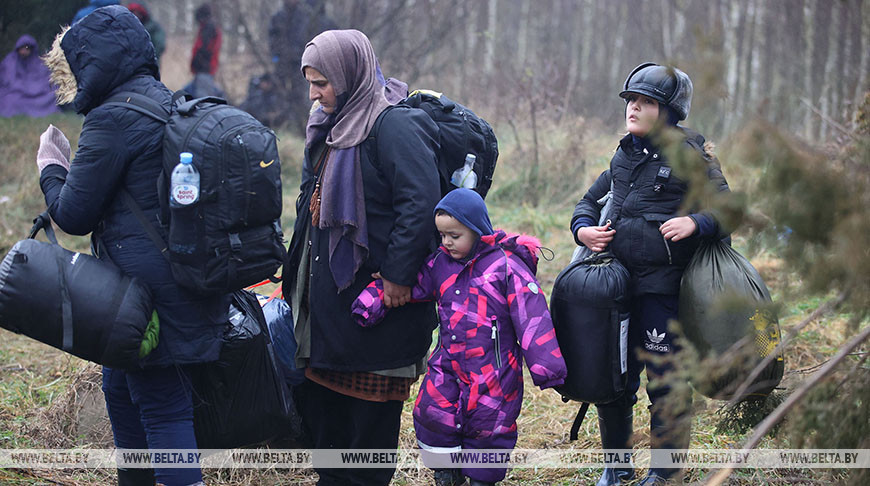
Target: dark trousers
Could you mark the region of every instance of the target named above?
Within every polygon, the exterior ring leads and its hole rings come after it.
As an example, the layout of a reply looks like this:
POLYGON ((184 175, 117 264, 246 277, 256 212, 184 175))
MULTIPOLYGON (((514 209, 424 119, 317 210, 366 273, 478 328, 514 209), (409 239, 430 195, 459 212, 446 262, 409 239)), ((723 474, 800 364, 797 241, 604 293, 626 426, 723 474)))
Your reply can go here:
MULTIPOLYGON (((193 425, 193 407, 190 389, 182 368, 171 366, 131 372, 104 367, 102 387, 112 428, 115 446, 124 449, 197 449, 193 425)), ((169 486, 186 486, 202 481, 201 470, 197 468, 156 468, 155 475, 157 482, 169 486)))
POLYGON ((670 364, 657 362, 656 357, 663 357, 679 353, 673 342, 673 333, 668 330, 668 321, 678 317, 678 295, 645 294, 633 298, 632 303, 628 335, 627 370, 627 381, 626 390, 623 398, 612 403, 598 406, 623 408, 633 406, 637 401, 637 393, 639 389, 641 372, 646 369, 649 382, 647 392, 653 406, 670 392, 670 386, 659 383, 660 378, 667 375, 672 368, 670 364))
MULTIPOLYGON (((363 400, 340 394, 307 379, 303 384, 296 388, 295 395, 306 432, 313 442, 312 447, 316 449, 397 449, 403 401, 374 402, 363 400)), ((319 476, 318 486, 385 486, 389 484, 396 468, 332 469, 320 467, 315 463, 314 467, 319 476)))
MULTIPOLYGON (((691 392, 683 386, 677 391, 667 382, 673 368, 672 364, 659 362, 659 358, 679 356, 679 348, 675 346, 673 332, 668 329, 668 321, 678 319, 678 295, 645 294, 633 297, 629 328, 627 366, 628 380, 624 397, 615 402, 598 406, 600 415, 621 417, 628 414, 637 400, 641 372, 646 368, 648 378, 647 393, 651 403, 650 435, 651 449, 682 449, 688 446, 691 402, 691 392), (601 408, 608 409, 602 415, 601 408)), ((665 478, 675 470, 655 471, 665 478)))

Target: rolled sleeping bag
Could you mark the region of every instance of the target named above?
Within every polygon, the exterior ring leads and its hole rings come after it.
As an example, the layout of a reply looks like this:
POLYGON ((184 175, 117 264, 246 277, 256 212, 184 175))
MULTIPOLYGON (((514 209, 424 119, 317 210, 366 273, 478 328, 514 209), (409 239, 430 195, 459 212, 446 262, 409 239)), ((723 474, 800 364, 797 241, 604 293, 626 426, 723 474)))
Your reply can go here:
POLYGON ((38 218, 29 238, 16 243, 0 264, 0 327, 29 337, 89 361, 119 369, 137 369, 140 363, 139 352, 153 309, 152 297, 148 288, 136 279, 125 275, 113 264, 82 253, 67 250, 58 245, 47 215, 43 214, 38 218), (52 243, 32 239, 42 226, 52 243))
POLYGON ((609 253, 597 253, 587 258, 575 260, 560 273, 555 282, 550 301, 550 310, 557 339, 567 366, 568 373, 564 384, 554 388, 565 399, 597 404, 609 403, 621 397, 625 389, 627 377, 627 338, 629 318, 628 304, 629 292, 629 271, 609 253))
MULTIPOLYGON (((758 363, 771 354, 780 341, 780 330, 777 318, 772 309, 770 294, 761 277, 749 261, 723 241, 714 241, 701 244, 684 272, 681 283, 679 309, 680 321, 686 338, 696 347, 702 359, 707 358, 712 368, 700 370, 693 382, 696 389, 707 397, 731 400, 736 390, 758 363)), ((784 368, 784 360, 781 354, 767 365, 741 400, 766 397, 780 383, 784 368)))

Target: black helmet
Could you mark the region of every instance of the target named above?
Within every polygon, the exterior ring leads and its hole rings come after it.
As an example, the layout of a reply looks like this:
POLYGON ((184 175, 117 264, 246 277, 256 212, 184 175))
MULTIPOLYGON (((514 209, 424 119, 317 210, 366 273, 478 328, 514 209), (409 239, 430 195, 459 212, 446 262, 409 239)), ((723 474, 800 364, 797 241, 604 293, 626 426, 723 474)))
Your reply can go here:
POLYGON ((658 65, 654 63, 644 63, 634 68, 625 81, 623 91, 618 95, 623 98, 627 98, 632 93, 642 94, 654 99, 672 109, 676 114, 679 120, 685 120, 690 110, 693 87, 689 76, 680 70, 674 67, 658 65))

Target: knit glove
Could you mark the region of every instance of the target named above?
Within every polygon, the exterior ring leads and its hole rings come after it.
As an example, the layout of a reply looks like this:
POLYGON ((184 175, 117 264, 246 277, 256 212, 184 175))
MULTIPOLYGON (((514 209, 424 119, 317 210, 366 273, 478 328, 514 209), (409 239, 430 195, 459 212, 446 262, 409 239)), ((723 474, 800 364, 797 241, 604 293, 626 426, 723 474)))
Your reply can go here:
POLYGON ((70 143, 63 133, 56 126, 50 125, 46 131, 41 134, 40 139, 40 145, 37 154, 37 165, 41 174, 46 167, 53 164, 63 166, 68 171, 70 167, 69 161, 71 152, 70 143))

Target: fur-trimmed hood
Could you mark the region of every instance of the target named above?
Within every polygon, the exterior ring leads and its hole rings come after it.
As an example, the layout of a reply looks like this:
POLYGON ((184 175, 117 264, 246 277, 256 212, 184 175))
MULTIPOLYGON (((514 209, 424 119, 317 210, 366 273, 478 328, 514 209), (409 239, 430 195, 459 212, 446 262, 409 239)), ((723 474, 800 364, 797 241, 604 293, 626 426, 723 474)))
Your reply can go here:
POLYGON ((57 98, 60 104, 72 102, 77 113, 85 114, 98 105, 116 88, 137 75, 152 76, 159 80, 159 73, 155 52, 148 33, 136 17, 125 7, 114 5, 97 9, 72 26, 65 29, 57 36, 50 51, 43 59, 52 72, 52 82, 58 87, 57 98))

